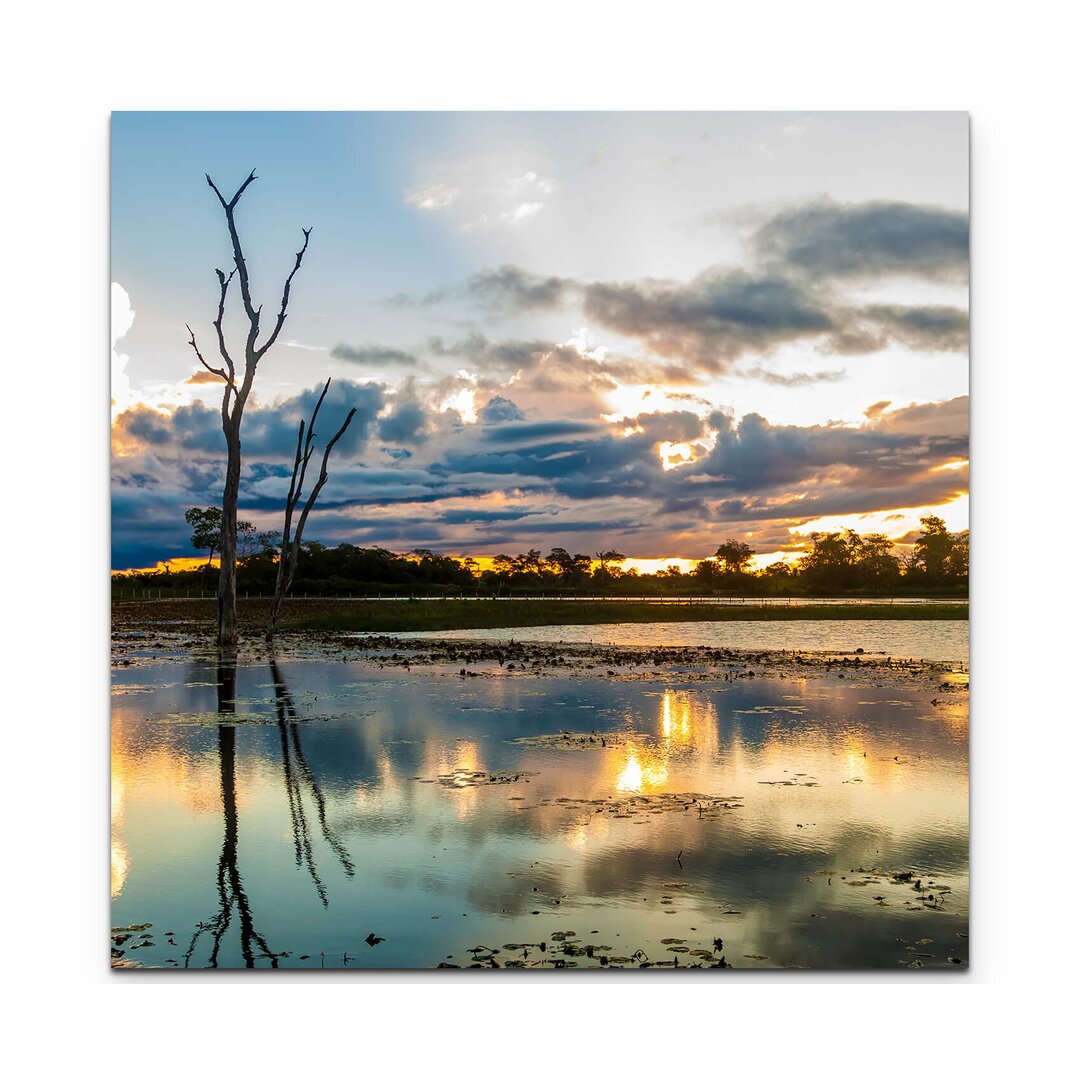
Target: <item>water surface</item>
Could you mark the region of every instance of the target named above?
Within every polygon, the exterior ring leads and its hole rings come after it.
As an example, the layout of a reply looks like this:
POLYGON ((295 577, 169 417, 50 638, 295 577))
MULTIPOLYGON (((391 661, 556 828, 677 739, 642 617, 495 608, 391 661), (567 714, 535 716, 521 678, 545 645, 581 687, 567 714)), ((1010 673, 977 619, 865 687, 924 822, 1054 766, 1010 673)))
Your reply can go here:
POLYGON ((488 641, 508 640, 531 642, 589 642, 621 646, 701 646, 755 650, 791 650, 882 653, 896 657, 966 662, 968 654, 968 620, 778 620, 774 621, 738 621, 562 625, 394 634, 403 639, 423 637, 488 641))
MULTIPOLYGON (((411 967, 517 963, 590 967, 606 961, 696 963, 723 956, 734 967, 846 967, 954 966, 967 958, 967 716, 965 695, 923 675, 823 672, 749 677, 745 663, 693 679, 674 671, 623 679, 494 671, 470 679, 440 668, 393 671, 335 656, 243 663, 234 673, 199 658, 146 654, 116 672, 113 703, 113 926, 142 926, 119 944, 125 959, 150 966, 411 967)), ((672 630, 669 626, 624 627, 628 634, 672 630)))

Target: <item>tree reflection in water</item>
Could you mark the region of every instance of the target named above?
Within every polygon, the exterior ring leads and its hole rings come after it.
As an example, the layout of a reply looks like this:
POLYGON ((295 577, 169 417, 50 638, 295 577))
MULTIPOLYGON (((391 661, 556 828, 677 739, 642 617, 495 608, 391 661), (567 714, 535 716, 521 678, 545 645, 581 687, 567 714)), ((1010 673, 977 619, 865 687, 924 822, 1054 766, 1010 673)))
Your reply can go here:
MULTIPOLYGON (((210 920, 199 923, 184 956, 184 967, 189 967, 200 939, 208 934, 212 943, 207 966, 217 969, 222 943, 236 913, 240 936, 240 949, 245 967, 254 968, 258 959, 267 960, 274 969, 283 953, 274 953, 255 927, 252 909, 238 867, 238 820, 236 790, 236 725, 224 720, 218 727, 218 740, 224 832, 217 873, 218 911, 210 920)), ((296 865, 306 867, 324 907, 329 903, 326 888, 320 877, 312 848, 307 816, 303 803, 303 782, 311 792, 323 838, 336 855, 346 876, 353 877, 356 868, 346 849, 327 822, 325 798, 304 754, 295 706, 275 659, 270 660, 282 757, 282 769, 291 818, 296 865)), ((235 658, 219 659, 217 674, 217 710, 224 718, 236 712, 236 667, 235 658)))
POLYGON ((353 877, 355 867, 347 851, 331 828, 327 820, 325 799, 308 763, 303 750, 295 706, 276 660, 271 659, 270 663, 281 744, 282 768, 290 810, 296 866, 306 866, 324 906, 329 905, 325 887, 319 876, 312 851, 307 815, 303 805, 301 779, 307 784, 315 804, 317 817, 323 837, 340 862, 346 876, 353 877))

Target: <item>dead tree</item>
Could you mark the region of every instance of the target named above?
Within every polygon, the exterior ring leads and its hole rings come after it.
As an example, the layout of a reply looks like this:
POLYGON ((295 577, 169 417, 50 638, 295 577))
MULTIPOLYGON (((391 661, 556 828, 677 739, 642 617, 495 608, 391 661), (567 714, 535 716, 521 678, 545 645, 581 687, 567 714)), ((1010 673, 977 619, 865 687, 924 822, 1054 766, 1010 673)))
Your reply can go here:
POLYGON ((308 464, 314 451, 315 423, 331 382, 329 377, 312 412, 310 420, 306 425, 303 419, 299 422, 297 445, 291 481, 285 508, 281 545, 274 596, 271 607, 266 637, 272 643, 283 602, 293 584, 299 559, 303 531, 311 511, 328 479, 328 461, 335 445, 344 434, 356 412, 355 408, 351 409, 339 429, 326 445, 323 453, 319 477, 304 503, 293 534, 292 527, 294 514, 302 499, 308 464))
POLYGON ((302 229, 304 240, 284 284, 278 313, 268 334, 259 342, 262 305, 256 307, 252 298, 249 273, 235 219, 236 206, 247 188, 256 178, 253 170, 232 197, 227 200, 207 173, 206 180, 224 210, 232 247, 233 269, 227 274, 218 268, 219 298, 217 316, 213 323, 222 364, 214 367, 203 356, 194 333, 189 325, 190 344, 203 367, 223 380, 225 384, 221 405, 221 421, 227 449, 226 473, 223 492, 218 595, 218 647, 234 652, 237 642, 236 561, 237 555, 237 508, 241 470, 241 424, 259 362, 276 342, 286 319, 291 286, 304 258, 312 229, 302 229), (238 367, 226 342, 223 323, 228 292, 234 276, 238 280, 242 303, 248 326, 243 349, 242 371, 238 367))

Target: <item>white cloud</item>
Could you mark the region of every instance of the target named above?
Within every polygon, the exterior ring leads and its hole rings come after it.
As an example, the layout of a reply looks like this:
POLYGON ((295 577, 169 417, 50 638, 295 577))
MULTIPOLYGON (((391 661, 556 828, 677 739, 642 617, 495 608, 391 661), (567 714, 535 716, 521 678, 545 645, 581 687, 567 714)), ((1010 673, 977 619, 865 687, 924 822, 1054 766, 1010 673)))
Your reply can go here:
POLYGON ((543 209, 544 204, 540 202, 526 202, 519 205, 511 210, 501 214, 501 219, 510 224, 517 224, 525 219, 534 215, 543 209))
POLYGON ((306 351, 323 352, 328 352, 327 347, 308 344, 293 340, 288 340, 283 343, 285 346, 306 351))
POLYGON ((440 165, 423 181, 405 192, 405 203, 425 211, 443 211, 455 221, 461 233, 475 233, 516 226, 540 213, 558 186, 555 180, 531 168, 520 172, 520 162, 511 161, 507 155, 486 155, 482 158, 461 160, 440 165))
POLYGON ((113 420, 121 412, 133 404, 135 400, 126 370, 130 357, 126 354, 119 354, 116 350, 117 342, 127 334, 133 325, 135 313, 131 305, 128 293, 119 283, 113 282, 111 286, 111 382, 112 414, 113 420))
POLYGON ((411 189, 404 194, 406 203, 426 211, 441 209, 451 205, 456 201, 460 193, 458 188, 444 184, 437 183, 432 185, 419 187, 411 189))

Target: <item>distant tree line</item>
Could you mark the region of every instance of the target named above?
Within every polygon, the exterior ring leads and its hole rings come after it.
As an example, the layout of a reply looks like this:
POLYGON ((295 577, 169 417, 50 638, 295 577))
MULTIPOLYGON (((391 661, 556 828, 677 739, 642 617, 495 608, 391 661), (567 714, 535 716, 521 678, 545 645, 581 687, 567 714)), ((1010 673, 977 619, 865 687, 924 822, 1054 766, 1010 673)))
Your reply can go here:
MULTIPOLYGON (((950 533, 939 516, 921 518, 922 532, 909 547, 898 550, 892 540, 880 533, 860 535, 852 530, 809 534, 810 549, 796 562, 777 561, 760 570, 750 569, 756 552, 745 542, 729 539, 719 545, 714 556, 698 561, 690 572, 673 566, 648 575, 624 566, 628 557, 613 548, 587 555, 556 547, 544 556, 539 548, 515 555, 500 554, 483 570, 473 558, 458 559, 423 548, 400 554, 378 547, 362 548, 347 543, 329 547, 314 541, 304 541, 296 552, 296 592, 312 596, 421 595, 507 596, 540 594, 813 596, 838 595, 966 595, 968 582, 968 532, 950 533)), ((215 527, 217 509, 191 509, 187 515, 194 549, 209 551, 208 563, 200 570, 114 574, 114 587, 161 588, 172 591, 216 589, 218 569, 210 563, 220 543, 215 527)), ((278 577, 280 534, 257 531, 249 522, 237 522, 237 580, 240 593, 273 595, 278 577)))

